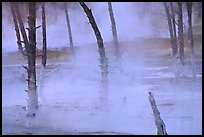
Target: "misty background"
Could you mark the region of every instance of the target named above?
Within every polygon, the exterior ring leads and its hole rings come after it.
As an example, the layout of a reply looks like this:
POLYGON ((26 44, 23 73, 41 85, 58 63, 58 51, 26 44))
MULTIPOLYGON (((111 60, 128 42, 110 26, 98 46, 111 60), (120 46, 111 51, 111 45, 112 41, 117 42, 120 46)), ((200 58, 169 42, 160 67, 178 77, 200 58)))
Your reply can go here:
MULTIPOLYGON (((169 37, 169 35, 166 17, 164 7, 162 2, 113 2, 112 4, 118 33, 118 37, 119 41, 129 41, 138 38, 167 37, 169 37)), ((67 27, 64 8, 63 7, 63 3, 53 2, 46 3, 47 41, 48 48, 58 48, 70 46, 69 44, 67 27)), ((77 2, 68 3, 68 9, 72 32, 74 44, 74 46, 82 46, 86 44, 96 43, 94 33, 83 10, 77 2)), ((17 46, 15 33, 13 21, 11 14, 9 3, 4 2, 2 5, 2 53, 6 52, 17 51, 17 46)), ((86 2, 89 8, 91 9, 103 38, 104 42, 111 41, 112 39, 111 24, 108 10, 108 6, 107 2, 86 2)), ((40 50, 42 46, 41 43, 42 43, 41 28, 37 29, 37 46, 40 50)), ((41 25, 41 8, 42 7, 38 6, 37 13, 37 26, 41 25)), ((21 3, 20 10, 27 10, 25 3, 21 3)), ((29 13, 27 12, 22 12, 23 16, 24 22, 25 27, 27 27, 26 17, 23 13, 29 13)))
MULTIPOLYGON (((91 9, 103 39, 108 59, 108 102, 105 110, 102 109, 100 99, 101 95, 100 88, 101 76, 100 78, 99 55, 95 35, 86 15, 82 8, 78 2, 67 3, 72 32, 74 47, 81 47, 76 49, 76 58, 74 59, 63 48, 57 55, 57 50, 53 50, 54 53, 48 56, 48 63, 42 83, 40 80, 40 65, 36 65, 37 81, 38 89, 42 90, 38 93, 39 107, 36 117, 31 125, 27 126, 27 120, 25 116, 26 94, 27 82, 20 79, 19 73, 20 63, 18 64, 18 57, 11 54, 6 55, 6 53, 15 52, 18 48, 14 26, 9 3, 3 2, 2 7, 2 62, 2 82, 2 126, 3 134, 78 134, 86 132, 108 132, 113 131, 119 134, 156 134, 156 128, 153 113, 148 98, 148 93, 150 90, 154 94, 161 116, 164 119, 168 134, 202 134, 202 57, 202 41, 196 44, 197 78, 192 81, 190 69, 186 69, 186 77, 176 82, 172 67, 172 61, 169 55, 172 54, 166 13, 162 2, 112 2, 114 16, 116 21, 117 33, 122 55, 120 70, 117 67, 114 60, 114 46, 110 44, 112 40, 111 23, 109 15, 107 2, 86 2, 87 6, 91 9)), ((48 49, 70 47, 69 42, 66 18, 63 3, 57 2, 47 2, 45 5, 46 12, 47 42, 48 49)), ((28 12, 26 3, 19 3, 24 22, 25 28, 29 26, 26 20, 28 12)), ((37 45, 38 49, 42 50, 42 27, 37 30, 37 45)), ((37 19, 36 26, 41 25, 41 6, 37 7, 37 19)), ((184 32, 187 28, 187 13, 184 7, 184 32)), ((186 50, 185 59, 190 59, 189 51, 186 50)), ((37 60, 41 62, 41 58, 37 60)))

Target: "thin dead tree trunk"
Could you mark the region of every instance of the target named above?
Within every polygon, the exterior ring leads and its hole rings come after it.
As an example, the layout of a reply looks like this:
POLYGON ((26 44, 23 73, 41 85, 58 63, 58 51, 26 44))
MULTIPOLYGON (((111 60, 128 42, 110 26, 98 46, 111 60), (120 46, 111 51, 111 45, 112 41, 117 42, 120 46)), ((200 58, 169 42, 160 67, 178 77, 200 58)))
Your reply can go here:
POLYGON ((69 17, 67 6, 66 2, 65 4, 64 2, 65 11, 66 19, 68 30, 70 45, 71 51, 74 57, 75 57, 74 49, 72 35, 71 26, 70 22, 69 17))
POLYGON ((47 55, 47 49, 46 34, 46 23, 45 8, 45 4, 46 3, 42 2, 42 32, 43 36, 42 34, 43 38, 43 43, 42 58, 42 64, 44 68, 46 67, 47 55))
POLYGON ((188 43, 190 47, 191 51, 191 58, 192 70, 192 74, 193 78, 196 78, 195 65, 195 60, 194 45, 193 35, 192 24, 192 2, 187 2, 186 4, 187 8, 188 18, 188 43))
POLYGON ((176 26, 175 15, 174 7, 172 2, 170 2, 170 7, 172 20, 173 32, 173 36, 175 48, 177 50, 175 50, 177 54, 178 49, 177 42, 176 26))
POLYGON ((92 10, 88 8, 84 2, 79 2, 82 7, 84 10, 94 31, 97 41, 99 50, 100 57, 101 67, 102 77, 102 81, 105 82, 107 81, 108 69, 108 63, 106 55, 104 46, 102 37, 101 36, 101 35, 96 23, 91 11, 92 10))
POLYGON ((28 98, 27 115, 30 116, 35 116, 35 112, 38 107, 38 98, 37 94, 36 77, 36 68, 35 64, 36 58, 36 3, 34 2, 29 2, 28 4, 29 12, 28 21, 29 29, 28 27, 29 35, 29 54, 28 59, 30 60, 30 64, 28 64, 28 98))
POLYGON ((107 95, 108 89, 107 85, 108 77, 108 61, 107 59, 105 50, 102 37, 101 38, 101 34, 98 28, 94 18, 92 14, 92 13, 91 9, 88 8, 84 2, 79 2, 82 7, 84 10, 94 31, 96 37, 99 50, 98 49, 100 56, 100 60, 101 66, 100 64, 101 70, 101 87, 102 91, 101 92, 101 97, 100 95, 102 104, 104 106, 105 103, 107 103, 107 95))
POLYGON ((11 2, 10 4, 11 10, 12 15, 15 29, 17 39, 18 49, 19 58, 21 66, 20 67, 20 76, 21 78, 25 78, 26 77, 24 71, 25 71, 23 67, 25 61, 23 60, 25 60, 23 55, 24 53, 23 54, 23 49, 21 41, 20 33, 18 25, 17 18, 15 13, 14 6, 15 6, 14 3, 11 2))
POLYGON ((167 16, 168 23, 170 36, 171 40, 172 49, 173 53, 173 56, 175 56, 177 51, 177 49, 174 36, 173 31, 172 17, 171 16, 169 7, 167 3, 168 2, 164 2, 164 5, 167 16))
POLYGON ((184 64, 184 44, 183 29, 183 17, 182 6, 182 2, 178 2, 178 33, 179 47, 179 56, 182 67, 184 64))
POLYGON ((28 27, 29 35, 29 42, 25 31, 25 30, 20 12, 18 5, 18 3, 15 3, 15 9, 18 21, 23 38, 25 45, 28 61, 28 67, 24 66, 25 69, 27 70, 28 76, 27 80, 28 84, 28 90, 26 90, 28 94, 27 103, 27 116, 35 116, 35 110, 37 109, 38 105, 38 98, 36 88, 37 90, 36 81, 36 69, 35 65, 36 51, 36 7, 34 2, 29 2, 28 6, 29 10, 28 22, 29 28, 28 27))
POLYGON ((180 60, 179 60, 177 52, 178 52, 177 42, 176 29, 175 15, 174 13, 173 4, 174 3, 170 2, 170 9, 168 3, 166 2, 164 2, 164 5, 167 17, 168 22, 169 30, 171 41, 172 48, 173 54, 172 63, 173 61, 173 70, 176 78, 177 80, 180 76, 180 66, 179 64, 180 60))
MULTIPOLYGON (((14 8, 16 12, 17 19, 19 24, 20 30, 23 38, 23 42, 24 42, 27 55, 25 56, 28 56, 29 52, 29 44, 27 36, 24 25, 22 19, 20 11, 18 5, 19 4, 15 2, 14 5, 15 5, 14 8)), ((28 63, 29 65, 29 61, 28 59, 28 63)))
POLYGON ((115 21, 113 11, 111 2, 108 2, 108 8, 111 22, 112 26, 111 25, 112 30, 113 40, 115 48, 115 54, 117 58, 120 58, 121 56, 119 46, 117 34, 116 24, 115 21))
POLYGON ((44 76, 47 60, 47 48, 46 33, 46 21, 45 6, 45 2, 40 3, 43 5, 41 5, 42 11, 42 31, 43 41, 42 56, 42 63, 40 75, 39 82, 40 82, 39 87, 39 102, 40 100, 40 95, 42 94, 42 90, 44 83, 44 76))
POLYGON ((157 129, 157 135, 168 135, 166 129, 165 123, 164 122, 161 118, 160 116, 160 112, 159 112, 154 98, 152 93, 150 91, 149 94, 149 100, 154 114, 155 122, 157 129))

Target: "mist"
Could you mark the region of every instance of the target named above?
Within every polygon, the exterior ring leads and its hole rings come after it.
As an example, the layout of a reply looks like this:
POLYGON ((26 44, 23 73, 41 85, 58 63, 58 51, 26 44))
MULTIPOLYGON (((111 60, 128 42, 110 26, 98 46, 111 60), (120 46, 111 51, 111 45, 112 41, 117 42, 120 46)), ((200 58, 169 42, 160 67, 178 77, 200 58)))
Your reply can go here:
MULTIPOLYGON (((97 134, 142 135, 156 135, 157 131, 152 109, 148 97, 148 92, 153 92, 160 114, 166 125, 166 128, 169 135, 185 134, 202 134, 202 49, 202 41, 196 41, 195 51, 197 64, 196 65, 196 79, 192 79, 191 74, 189 49, 187 49, 185 56, 187 67, 183 69, 185 77, 178 80, 175 77, 173 69, 171 45, 169 37, 168 26, 164 7, 162 2, 112 2, 113 10, 117 29, 119 44, 122 56, 120 62, 116 62, 112 40, 111 24, 109 15, 107 2, 86 2, 87 6, 91 9, 103 39, 107 58, 108 58, 108 82, 107 86, 108 90, 106 95, 107 99, 104 103, 100 100, 103 95, 101 91, 101 72, 98 48, 93 30, 84 11, 78 3, 73 2, 68 4, 69 19, 71 24, 73 40, 75 49, 75 58, 71 56, 70 51, 63 47, 70 47, 67 27, 63 3, 55 2, 51 2, 45 3, 47 28, 47 43, 48 49, 53 49, 53 53, 48 58, 44 76, 42 77, 41 71, 39 63, 41 59, 37 58, 36 68, 38 100, 39 107, 35 117, 30 119, 26 117, 26 95, 27 81, 20 77, 19 69, 21 66, 18 60, 18 55, 9 54, 18 50, 17 42, 12 17, 10 11, 9 3, 4 2, 2 5, 2 66, 2 129, 3 134, 31 134, 35 135, 44 134, 46 135, 51 134, 63 135, 70 134, 97 134)), ((42 50, 42 31, 40 27, 37 31, 37 48, 42 50)), ((41 6, 38 4, 36 26, 41 25, 41 6)), ((25 27, 27 27, 26 17, 23 13, 25 27)), ((24 2, 21 10, 27 10, 24 2)))
MULTIPOLYGON (((167 26, 165 21, 166 17, 161 15, 163 14, 165 15, 164 10, 162 3, 124 2, 112 2, 118 35, 118 40, 123 41, 133 40, 137 38, 164 37, 168 37, 168 31, 163 31, 159 34, 154 34, 160 30, 154 30, 155 26, 154 21, 160 20, 160 24, 156 24, 164 28, 167 26), (157 15, 155 19, 154 16, 161 12, 162 13, 159 17, 157 15), (147 11, 145 6, 149 6, 147 11), (134 33, 129 34, 133 31, 134 33)), ((47 31, 47 42, 48 48, 54 48, 69 47, 68 34, 65 13, 63 9, 63 3, 56 3, 46 3, 46 9, 47 31)), ((86 44, 96 43, 96 40, 93 31, 83 10, 78 3, 74 2, 70 3, 68 8, 70 19, 71 25, 74 44, 76 46, 82 46, 86 44)), ((87 4, 92 11, 102 36, 105 43, 112 40, 111 24, 109 15, 108 10, 108 6, 106 2, 87 2, 87 4)), ((9 3, 2 3, 2 39, 4 39, 2 44, 2 48, 3 52, 10 51, 16 51, 17 49, 16 39, 12 17, 10 11, 9 3)), ((42 46, 42 33, 40 27, 37 31, 37 46, 40 50, 42 46)), ((41 25, 41 10, 40 5, 37 10, 37 26, 41 25)), ((26 7, 25 3, 20 7, 26 7)), ((23 15, 25 21, 27 15, 23 15)), ((25 27, 27 26, 27 22, 24 22, 25 27)), ((27 13, 26 11, 22 13, 27 13)))

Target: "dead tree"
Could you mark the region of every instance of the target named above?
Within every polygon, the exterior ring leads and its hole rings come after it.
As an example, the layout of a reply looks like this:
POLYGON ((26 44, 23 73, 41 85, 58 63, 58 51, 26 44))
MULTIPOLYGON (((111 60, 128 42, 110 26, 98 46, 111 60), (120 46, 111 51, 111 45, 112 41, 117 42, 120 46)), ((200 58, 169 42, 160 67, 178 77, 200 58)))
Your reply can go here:
POLYGON ((194 45, 193 35, 192 24, 192 2, 187 2, 186 4, 187 8, 188 18, 188 43, 190 47, 191 51, 190 49, 191 53, 191 57, 192 71, 192 75, 195 79, 196 75, 195 68, 195 60, 194 45))
POLYGON ((98 49, 100 56, 100 60, 101 66, 100 64, 101 70, 101 82, 100 99, 102 108, 104 108, 105 105, 106 107, 107 102, 108 86, 107 82, 108 80, 108 61, 107 59, 105 50, 102 37, 101 36, 100 32, 95 21, 94 17, 93 17, 91 9, 88 8, 84 2, 79 2, 82 7, 84 10, 94 31, 96 37, 99 50, 98 49))
POLYGON ((46 67, 47 55, 47 49, 46 34, 46 23, 45 8, 45 4, 46 3, 42 2, 42 30, 43 42, 42 57, 42 64, 44 68, 46 67))
POLYGON ((173 4, 173 2, 170 2, 170 7, 171 15, 173 30, 173 38, 176 51, 176 54, 178 50, 177 41, 177 33, 176 35, 177 31, 176 33, 176 27, 175 14, 175 10, 173 4))
POLYGON ((16 15, 14 9, 14 5, 15 7, 14 3, 11 2, 10 4, 11 10, 12 15, 15 29, 17 39, 18 49, 19 58, 21 66, 20 67, 20 74, 21 78, 27 77, 24 75, 24 70, 23 66, 24 62, 23 49, 21 40, 19 28, 16 15))
POLYGON ((115 54, 117 58, 120 58, 121 56, 119 46, 117 34, 116 24, 115 21, 113 11, 111 2, 108 2, 108 8, 111 22, 112 26, 111 25, 112 30, 113 40, 115 48, 115 54))
POLYGON ((18 3, 15 3, 15 9, 19 24, 20 28, 23 38, 25 45, 27 55, 28 59, 28 67, 24 66, 24 68, 27 70, 28 76, 27 80, 28 84, 28 90, 26 90, 28 94, 27 103, 27 116, 35 116, 35 112, 38 106, 38 101, 36 81, 36 69, 35 65, 36 53, 36 7, 35 2, 29 2, 28 5, 29 13, 28 20, 28 24, 29 28, 26 29, 28 29, 28 33, 29 35, 27 39, 27 37, 23 23, 18 5, 18 3), (29 37, 29 41, 28 39, 29 37))
POLYGON ((65 4, 64 2, 65 13, 67 25, 69 37, 70 44, 70 48, 73 55, 74 56, 75 56, 73 42, 72 35, 71 26, 70 22, 69 17, 67 6, 66 2, 65 4))
POLYGON ((28 67, 28 115, 35 115, 35 110, 38 106, 37 90, 36 81, 36 68, 35 64, 36 60, 36 6, 35 2, 29 2, 28 7, 29 5, 29 12, 28 21, 29 29, 28 27, 29 37, 29 56, 28 60, 30 60, 30 63, 28 67))
POLYGON ((16 15, 14 9, 14 3, 11 2, 10 4, 11 10, 12 15, 15 29, 17 39, 18 49, 23 55, 23 49, 21 41, 20 33, 17 20, 16 17, 16 15))
POLYGON ((150 91, 149 93, 149 100, 154 114, 155 122, 157 129, 157 135, 167 135, 166 127, 164 122, 161 118, 160 116, 160 112, 159 112, 154 98, 152 93, 150 91))
MULTIPOLYGON (((25 44, 26 54, 25 54, 28 58, 29 50, 29 44, 27 36, 24 25, 22 19, 20 11, 18 5, 19 4, 15 2, 14 4, 15 4, 14 8, 16 13, 16 15, 18 22, 19 26, 23 39, 23 43, 25 44)), ((29 60, 28 61, 29 63, 29 60)))
POLYGON ((177 46, 175 36, 175 34, 173 30, 174 30, 174 27, 172 27, 176 24, 173 24, 172 15, 171 16, 169 6, 167 2, 164 2, 164 5, 167 17, 168 22, 169 30, 171 41, 172 48, 173 54, 173 56, 175 56, 177 52, 177 46))
POLYGON ((178 34, 179 48, 179 57, 182 67, 184 64, 184 44, 183 29, 183 17, 182 6, 182 2, 178 2, 178 34))
POLYGON ((100 58, 101 68, 102 78, 102 82, 106 82, 107 81, 108 71, 108 63, 105 50, 102 37, 101 38, 101 34, 98 28, 94 18, 92 14, 92 13, 91 9, 88 8, 84 2, 79 2, 82 7, 84 10, 86 14, 93 29, 96 37, 99 50, 100 58))

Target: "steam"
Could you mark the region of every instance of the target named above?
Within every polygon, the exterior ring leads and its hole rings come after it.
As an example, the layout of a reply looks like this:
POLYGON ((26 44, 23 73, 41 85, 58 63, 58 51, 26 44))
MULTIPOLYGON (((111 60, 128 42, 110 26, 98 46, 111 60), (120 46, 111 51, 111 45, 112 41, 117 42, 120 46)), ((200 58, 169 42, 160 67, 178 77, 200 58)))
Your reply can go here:
MULTIPOLYGON (((168 37, 168 33, 167 29, 164 31, 161 30, 160 33, 157 33, 160 28, 158 26, 165 28, 168 24, 165 22, 165 18, 164 9, 162 3, 154 3, 132 2, 128 2, 124 3, 120 2, 113 2, 112 4, 117 28, 119 41, 126 41, 133 40, 136 38, 160 37, 164 35, 164 36, 168 37)), ((47 40, 48 48, 54 48, 69 47, 68 34, 67 30, 65 14, 63 4, 62 2, 47 2, 46 5, 47 32, 47 40)), ((95 37, 93 31, 83 10, 77 2, 68 3, 67 2, 70 19, 71 25, 74 44, 76 46, 81 46, 92 43, 96 43, 95 37)), ((102 37, 105 42, 112 41, 111 26, 110 18, 109 16, 107 2, 87 2, 87 4, 92 11, 95 18, 97 24, 101 32, 102 37)), ((4 2, 2 8, 2 28, 3 52, 12 51, 16 51, 17 49, 16 39, 12 17, 10 11, 9 3, 4 2)), ((42 36, 41 27, 37 31, 37 47, 41 50, 42 36)), ((37 14, 37 25, 41 25, 41 8, 40 3, 38 3, 37 14)), ((27 10, 26 3, 19 3, 21 8, 24 12, 21 13, 27 13, 26 10, 27 10)), ((24 25, 27 26, 26 17, 28 15, 23 15, 24 21, 24 25)))

